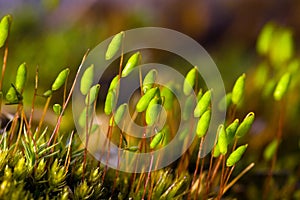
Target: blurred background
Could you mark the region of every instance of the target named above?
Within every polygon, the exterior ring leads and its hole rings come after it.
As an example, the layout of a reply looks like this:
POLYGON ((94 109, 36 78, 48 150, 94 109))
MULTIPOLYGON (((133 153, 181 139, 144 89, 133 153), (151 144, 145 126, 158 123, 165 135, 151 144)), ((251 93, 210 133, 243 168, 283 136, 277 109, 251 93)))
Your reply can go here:
MULTIPOLYGON (((300 0, 245 0, 241 1, 233 0, 191 0, 187 1, 177 0, 154 0, 150 1, 130 0, 26 0, 0 0, 0 16, 10 13, 13 17, 13 23, 9 41, 9 48, 8 67, 4 83, 4 91, 9 87, 15 76, 15 71, 21 63, 26 62, 29 69, 28 85, 25 100, 31 101, 35 70, 38 65, 40 74, 40 93, 48 89, 60 70, 66 67, 70 67, 71 81, 74 76, 82 58, 87 49, 91 49, 103 40, 123 30, 147 26, 164 27, 179 31, 198 41, 209 53, 217 65, 225 83, 225 87, 230 91, 236 78, 244 72, 250 76, 247 87, 247 101, 238 114, 241 119, 248 111, 253 111, 258 115, 251 134, 253 134, 246 139, 250 141, 248 159, 259 164, 263 160, 262 151, 271 140, 277 130, 278 104, 268 99, 261 99, 253 88, 254 80, 251 76, 263 59, 256 51, 256 43, 258 35, 265 24, 271 21, 282 27, 288 27, 293 34, 295 57, 299 56, 300 30, 300 20, 299 16, 300 6, 300 0)), ((300 177, 299 152, 300 147, 298 121, 299 123, 300 104, 297 86, 290 98, 292 103, 288 105, 284 129, 283 145, 279 150, 279 155, 283 157, 279 161, 280 169, 278 175, 288 185, 288 176, 300 177)), ((245 182, 251 182, 254 186, 260 178, 267 175, 263 170, 266 165, 258 169, 249 179, 245 178, 245 182)), ((243 185, 237 185, 236 192, 243 190, 243 185)), ((36 100, 44 103, 43 99, 36 100)))
POLYGON ((57 75, 52 72, 57 72, 64 67, 76 69, 85 51, 92 48, 108 37, 123 30, 146 26, 155 26, 173 29, 181 32, 195 39, 205 48, 215 61, 226 81, 231 85, 237 75, 255 64, 255 43, 259 32, 266 22, 273 21, 292 28, 297 44, 299 43, 300 27, 299 13, 300 7, 300 2, 296 0, 281 0, 273 1, 245 0, 241 1, 231 0, 208 0, 200 1, 196 0, 182 1, 178 0, 148 1, 130 0, 126 1, 118 0, 33 0, 0 0, 0 16, 10 12, 14 17, 10 42, 9 61, 8 65, 12 70, 25 60, 32 70, 39 66, 41 77, 47 77, 42 83, 47 85, 57 75))

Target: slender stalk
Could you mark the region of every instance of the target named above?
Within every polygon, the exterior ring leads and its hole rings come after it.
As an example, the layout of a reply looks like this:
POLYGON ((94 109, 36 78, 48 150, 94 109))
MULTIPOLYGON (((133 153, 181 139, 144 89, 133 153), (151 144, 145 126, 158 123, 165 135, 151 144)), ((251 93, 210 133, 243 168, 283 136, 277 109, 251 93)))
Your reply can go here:
POLYGON ((142 199, 144 199, 146 192, 147 186, 151 176, 151 171, 153 163, 153 154, 152 152, 150 163, 148 174, 146 180, 144 187, 143 196, 142 194, 142 199))
POLYGON ((71 133, 69 144, 67 153, 65 162, 64 166, 66 170, 64 171, 68 172, 68 169, 70 165, 71 157, 71 151, 72 143, 74 132, 73 130, 71 133))
POLYGON ((90 93, 88 93, 87 96, 88 100, 88 104, 86 106, 86 122, 85 126, 86 130, 85 130, 86 132, 85 137, 86 137, 84 153, 83 162, 83 166, 82 181, 84 180, 85 172, 86 165, 87 149, 88 142, 89 132, 89 118, 88 120, 89 113, 89 109, 88 109, 90 102, 90 93))
MULTIPOLYGON (((192 181, 191 186, 192 188, 194 184, 195 183, 198 170, 201 157, 202 148, 204 139, 204 137, 202 137, 200 141, 198 153, 196 164, 196 165, 192 181)), ((197 191, 195 194, 195 199, 197 199, 198 193, 197 191)), ((189 197, 188 199, 190 199, 189 197)))
MULTIPOLYGON (((12 155, 16 155, 15 154, 17 150, 18 146, 21 136, 23 129, 23 124, 24 120, 23 122, 23 116, 21 115, 20 125, 18 133, 18 136, 16 141, 14 150, 12 154, 12 155)), ((23 107, 19 108, 22 109, 23 109, 23 107)), ((20 112, 19 110, 18 112, 20 112)))
POLYGON ((223 194, 225 194, 229 188, 231 188, 241 177, 254 167, 254 165, 256 164, 252 163, 246 168, 236 177, 227 185, 226 186, 223 191, 223 194))
MULTIPOLYGON (((0 91, 2 94, 3 81, 6 69, 7 64, 8 52, 8 48, 9 32, 7 38, 5 42, 5 47, 3 59, 2 71, 1 75, 0 86, 0 91)), ((2 103, 3 97, 3 93, 0 97, 0 114, 1 112, 2 103)))
POLYGON ((44 119, 46 115, 48 109, 52 96, 48 97, 44 107, 42 115, 40 120, 39 123, 37 131, 37 138, 38 136, 40 131, 43 123, 44 121, 44 119))
POLYGON ((222 192, 223 190, 225 179, 224 180, 225 174, 225 156, 222 156, 222 167, 220 181, 219 193, 217 199, 221 199, 221 198, 223 194, 222 192))
POLYGON ((29 119, 29 123, 28 132, 30 131, 30 135, 31 133, 31 127, 33 119, 34 111, 35 102, 37 94, 38 82, 38 66, 36 69, 35 75, 35 79, 34 92, 32 102, 30 115, 29 119))
POLYGON ((278 127, 276 137, 278 143, 276 147, 275 152, 272 158, 271 165, 268 174, 268 176, 265 182, 264 189, 263 199, 266 199, 271 187, 270 186, 272 180, 273 172, 275 168, 276 164, 278 151, 279 145, 279 141, 281 141, 282 137, 282 136, 283 127, 284 123, 285 107, 286 103, 284 98, 283 100, 280 101, 279 116, 278 123, 278 127))

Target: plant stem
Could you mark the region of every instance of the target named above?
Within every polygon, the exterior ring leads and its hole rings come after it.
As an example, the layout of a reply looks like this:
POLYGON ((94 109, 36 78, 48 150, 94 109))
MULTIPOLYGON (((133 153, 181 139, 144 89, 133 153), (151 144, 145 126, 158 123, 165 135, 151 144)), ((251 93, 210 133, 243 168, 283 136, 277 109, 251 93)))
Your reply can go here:
MULTIPOLYGON (((192 181, 191 186, 192 188, 194 184, 195 183, 198 170, 201 157, 202 148, 204 139, 204 137, 201 137, 199 145, 198 155, 197 158, 196 165, 192 181)), ((196 191, 195 195, 195 199, 197 199, 198 193, 198 191, 196 191)))
POLYGON ((285 99, 284 99, 279 102, 280 103, 278 124, 277 135, 276 133, 277 144, 274 155, 273 155, 270 168, 268 174, 268 176, 265 182, 264 190, 263 199, 266 199, 271 187, 270 186, 272 180, 273 172, 275 168, 277 159, 278 150, 279 146, 279 142, 280 142, 282 138, 282 134, 284 122, 285 108, 286 103, 285 99))
POLYGON ((6 69, 7 64, 8 52, 8 46, 9 32, 7 38, 5 42, 5 47, 3 59, 2 71, 1 75, 0 86, 0 90, 1 94, 0 99, 0 114, 1 112, 2 103, 3 97, 2 89, 3 85, 3 81, 6 69))
POLYGON ((254 165, 256 164, 252 163, 246 168, 236 177, 227 185, 226 186, 223 191, 223 194, 225 194, 227 190, 233 186, 241 177, 254 167, 254 165))
POLYGON ((52 96, 51 96, 49 97, 48 97, 44 107, 42 115, 40 120, 39 123, 37 131, 37 138, 39 135, 39 133, 41 129, 42 125, 44 121, 44 119, 46 115, 48 109, 52 96))

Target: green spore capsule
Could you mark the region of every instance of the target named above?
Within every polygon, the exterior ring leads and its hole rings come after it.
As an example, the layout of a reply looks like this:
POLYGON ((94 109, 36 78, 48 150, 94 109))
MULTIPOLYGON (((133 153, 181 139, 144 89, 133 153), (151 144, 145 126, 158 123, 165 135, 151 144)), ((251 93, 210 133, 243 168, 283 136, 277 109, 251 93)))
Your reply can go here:
POLYGON ((162 88, 160 93, 162 98, 164 98, 164 108, 167 110, 171 110, 173 108, 174 96, 174 95, 171 90, 167 87, 164 87, 162 88))
POLYGON ((128 147, 125 149, 131 152, 135 152, 139 150, 139 147, 137 146, 132 146, 128 147))
POLYGON ((124 33, 122 30, 121 32, 115 35, 112 39, 108 46, 105 56, 105 59, 108 60, 109 60, 116 55, 116 54, 120 48, 121 46, 123 36, 124 38, 124 33))
POLYGON ((89 66, 84 72, 81 78, 80 86, 80 90, 83 95, 86 95, 89 91, 93 83, 94 71, 94 66, 93 64, 89 66))
POLYGON ((150 102, 157 93, 159 91, 157 87, 153 88, 152 88, 145 93, 139 100, 136 106, 136 110, 137 112, 141 112, 145 111, 148 106, 150 102))
POLYGON ((227 136, 228 144, 231 144, 233 142, 236 132, 237 129, 239 125, 239 119, 235 119, 231 124, 227 126, 226 130, 227 136))
POLYGON ((163 138, 164 134, 163 131, 161 131, 157 133, 153 138, 150 144, 150 148, 153 149, 157 147, 161 142, 163 138))
POLYGON ((185 95, 190 95, 193 90, 194 84, 195 86, 196 80, 197 68, 195 67, 188 72, 184 81, 183 87, 183 91, 185 95))
POLYGON ((255 114, 252 112, 250 112, 244 119, 241 123, 237 129, 235 137, 236 136, 237 138, 241 138, 242 137, 250 130, 255 118, 255 114))
POLYGON ((127 103, 123 103, 125 104, 121 104, 116 111, 114 115, 114 118, 115 124, 119 125, 119 124, 123 118, 124 116, 124 115, 128 109, 128 107, 127 103))
POLYGON ((293 57, 294 51, 294 47, 293 34, 291 30, 286 28, 284 29, 277 29, 274 35, 274 39, 272 41, 272 47, 270 50, 270 60, 271 62, 275 67, 279 67, 280 66, 284 63, 288 61, 293 57))
POLYGON ((277 149, 279 143, 277 139, 275 139, 270 143, 269 143, 264 151, 263 156, 266 161, 272 160, 271 159, 274 155, 277 149))
POLYGON ((116 94, 115 90, 110 90, 112 91, 109 91, 106 97, 105 105, 104 107, 104 111, 106 115, 110 115, 112 112, 115 106, 116 102, 116 94))
POLYGON ((133 69, 139 64, 140 59, 141 55, 140 57, 140 52, 136 52, 138 53, 133 54, 128 60, 123 70, 122 71, 122 75, 120 76, 124 77, 128 76, 133 69))
POLYGON ((211 111, 209 110, 207 110, 200 118, 197 125, 196 132, 196 133, 199 138, 204 137, 209 127, 211 116, 211 111))
POLYGON ((214 148, 213 153, 213 157, 217 158, 218 157, 221 155, 220 148, 219 149, 219 144, 217 143, 214 148))
POLYGON ((200 117, 208 108, 211 102, 211 92, 209 89, 200 99, 197 104, 195 109, 194 110, 194 117, 200 117))
POLYGON ((158 71, 157 73, 157 70, 153 69, 149 71, 146 75, 143 81, 143 85, 142 88, 145 94, 147 91, 147 90, 151 89, 153 86, 153 85, 155 82, 157 75, 158 71))
POLYGON ((18 100, 16 92, 14 88, 12 87, 11 86, 6 94, 6 100, 10 103, 16 103, 18 100))
POLYGON ((203 95, 203 91, 202 88, 201 88, 198 93, 197 96, 197 102, 201 99, 203 95))
POLYGON ((18 67, 17 72, 15 83, 15 88, 16 86, 17 91, 21 93, 24 88, 27 77, 27 70, 26 63, 23 63, 18 67))
POLYGON ((54 104, 53 106, 53 110, 56 115, 60 115, 62 110, 62 106, 59 104, 54 104))
POLYGON ((229 167, 230 167, 234 165, 239 161, 246 150, 248 145, 248 144, 244 145, 243 145, 239 147, 234 151, 230 154, 226 162, 226 166, 229 167))
POLYGON ((232 95, 231 91, 230 93, 228 93, 219 101, 218 105, 218 109, 221 111, 226 111, 228 107, 229 107, 232 102, 231 100, 232 96, 232 95))
POLYGON ((290 83, 291 76, 289 72, 288 72, 284 74, 280 79, 277 85, 276 86, 276 87, 273 94, 275 100, 279 101, 280 100, 283 98, 287 91, 290 83))
POLYGON ((108 91, 115 90, 117 91, 119 88, 119 75, 116 75, 112 80, 109 87, 108 91))
POLYGON ((246 75, 244 74, 242 74, 236 81, 234 85, 232 90, 232 94, 231 98, 232 102, 234 105, 238 105, 242 100, 244 96, 245 88, 245 81, 246 75))
POLYGON ((224 125, 220 125, 219 128, 218 146, 219 146, 220 153, 224 155, 227 153, 227 148, 228 144, 226 131, 225 130, 224 125))
POLYGON ((87 107, 84 108, 79 117, 78 122, 80 126, 80 127, 84 128, 86 125, 88 119, 88 123, 89 123, 91 119, 90 116, 92 116, 92 107, 89 106, 87 109, 87 107), (87 110, 88 108, 88 113, 87 114, 87 110))
POLYGON ((65 82, 69 74, 69 70, 70 72, 69 68, 67 68, 65 69, 60 72, 52 85, 51 89, 53 90, 51 91, 55 91, 59 89, 65 82))
POLYGON ((270 49, 272 43, 271 43, 273 38, 275 27, 276 26, 272 23, 269 23, 265 25, 261 31, 261 32, 258 37, 257 44, 257 52, 262 55, 267 55, 269 53, 270 49))
POLYGON ((43 96, 48 98, 48 97, 52 96, 53 92, 52 90, 48 90, 44 92, 43 95, 43 96))
POLYGON ((157 120, 161 110, 161 99, 157 97, 154 97, 150 102, 146 110, 146 114, 145 118, 147 125, 148 125, 152 126, 157 120))
POLYGON ((85 99, 85 103, 86 105, 90 105, 94 103, 98 96, 99 90, 100 89, 100 85, 98 84, 94 85, 93 87, 91 87, 89 92, 85 99))
POLYGON ((10 25, 12 21, 12 19, 11 15, 6 15, 1 19, 0 26, 0 48, 3 47, 7 39, 9 33, 10 25))

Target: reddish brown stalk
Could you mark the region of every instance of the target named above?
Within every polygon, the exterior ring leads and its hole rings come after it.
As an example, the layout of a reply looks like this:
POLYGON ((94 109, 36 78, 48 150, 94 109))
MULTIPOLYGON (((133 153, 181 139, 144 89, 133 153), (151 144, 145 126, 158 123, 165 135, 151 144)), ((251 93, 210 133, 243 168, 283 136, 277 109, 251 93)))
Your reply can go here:
MULTIPOLYGON (((103 172, 102 182, 103 180, 103 183, 107 172, 107 168, 109 167, 107 167, 110 154, 110 149, 109 151, 110 147, 110 143, 109 141, 108 144, 108 150, 106 158, 106 162, 103 172)), ((110 141, 112 136, 112 126, 110 125, 108 129, 108 138, 105 139, 105 143, 103 149, 106 145, 108 139, 110 141)))
POLYGON ((198 195, 200 191, 199 192, 200 189, 202 176, 204 167, 205 159, 205 157, 203 157, 200 170, 199 176, 198 180, 199 178, 199 183, 197 188, 197 192, 196 199, 198 198, 198 195))
POLYGON ((87 96, 88 100, 88 104, 86 106, 86 121, 85 126, 86 130, 85 130, 86 132, 85 137, 86 137, 84 153, 83 162, 83 166, 82 181, 84 181, 85 172, 86 164, 87 152, 87 148, 89 137, 88 139, 89 135, 89 123, 88 119, 89 113, 89 109, 88 109, 90 102, 90 93, 88 93, 87 96))
POLYGON ((31 133, 31 128, 34 112, 34 107, 37 94, 38 82, 38 66, 36 69, 35 75, 35 79, 34 92, 32 102, 31 110, 29 119, 28 132, 30 131, 30 135, 31 133))
MULTIPOLYGON (((194 184, 195 183, 198 170, 200 162, 202 149, 204 138, 205 137, 201 137, 200 143, 199 146, 198 154, 197 158, 196 165, 192 181, 191 186, 192 188, 194 184)), ((198 194, 197 190, 195 194, 195 199, 197 199, 198 194)), ((190 193, 188 199, 190 199, 190 195, 191 195, 190 193)))
POLYGON ((38 136, 40 131, 43 123, 44 121, 44 119, 46 115, 48 109, 52 96, 51 96, 49 97, 48 97, 44 107, 42 115, 40 120, 39 123, 36 135, 37 135, 38 138, 38 136))
MULTIPOLYGON (((20 125, 18 133, 18 136, 16 141, 14 150, 12 154, 12 155, 16 155, 15 154, 17 150, 18 146, 21 136, 23 129, 23 124, 24 122, 22 114, 21 116, 20 125)), ((19 108, 22 109, 23 109, 23 107, 19 108)), ((22 111, 17 111, 20 112, 22 111)))
POLYGON ((71 151, 73 136, 74 135, 74 131, 72 131, 71 134, 69 142, 69 145, 67 153, 65 162, 64 166, 66 170, 64 171, 68 172, 69 164, 70 166, 71 156, 71 151))
POLYGON ((241 177, 254 167, 255 164, 253 163, 251 163, 248 167, 243 170, 238 176, 234 178, 235 179, 231 181, 228 185, 226 183, 226 186, 223 191, 223 194, 225 194, 227 190, 233 186, 241 177))
POLYGON ((112 194, 113 193, 115 188, 116 188, 117 180, 119 176, 120 160, 121 152, 122 148, 121 150, 122 147, 123 135, 122 133, 124 129, 124 123, 123 126, 121 130, 119 131, 121 131, 119 139, 119 145, 118 156, 118 160, 116 174, 112 190, 112 194))
POLYGON ((151 157, 149 169, 148 173, 144 187, 143 196, 142 194, 142 199, 144 199, 146 192, 147 186, 151 176, 152 167, 153 163, 153 155, 152 153, 151 157))
POLYGON ((20 113, 20 111, 22 106, 22 104, 18 104, 17 110, 12 121, 12 124, 8 135, 10 136, 9 141, 10 142, 9 145, 12 141, 14 136, 15 129, 17 125, 18 120, 20 116, 21 111, 20 113))
POLYGON ((222 160, 223 155, 222 155, 220 156, 219 156, 216 165, 215 163, 215 167, 211 175, 211 177, 207 177, 207 182, 206 191, 206 195, 208 195, 208 193, 211 188, 213 182, 217 174, 220 164, 222 160))
MULTIPOLYGON (((227 173, 227 177, 224 184, 224 188, 225 190, 225 188, 227 185, 231 175, 235 167, 235 165, 231 167, 229 172, 228 173, 229 168, 228 167, 226 171, 227 173)), ((224 195, 224 189, 222 192, 223 192, 224 195)))
POLYGON ((225 180, 224 176, 225 178, 225 156, 222 156, 222 169, 221 173, 220 182, 219 193, 217 199, 218 199, 220 200, 223 194, 223 189, 225 180))
POLYGON ((276 137, 278 143, 277 144, 275 152, 272 158, 271 165, 268 174, 268 176, 265 182, 264 189, 263 199, 267 199, 267 194, 268 196, 271 187, 271 183, 274 169, 275 169, 277 158, 278 151, 279 145, 280 140, 281 142, 282 136, 282 132, 284 123, 285 107, 286 104, 285 99, 284 99, 280 101, 280 106, 278 123, 278 127, 276 137))
MULTIPOLYGON (((2 92, 3 81, 6 69, 7 64, 8 50, 8 43, 9 33, 7 39, 5 43, 5 47, 3 59, 2 71, 0 83, 0 92, 2 92)), ((0 114, 1 112, 2 102, 3 94, 2 94, 0 98, 0 114)))

